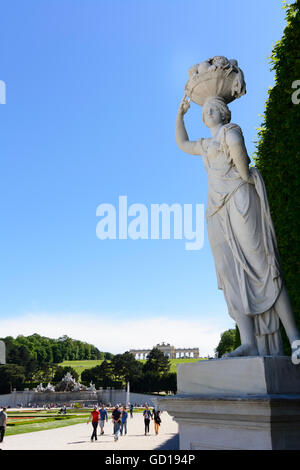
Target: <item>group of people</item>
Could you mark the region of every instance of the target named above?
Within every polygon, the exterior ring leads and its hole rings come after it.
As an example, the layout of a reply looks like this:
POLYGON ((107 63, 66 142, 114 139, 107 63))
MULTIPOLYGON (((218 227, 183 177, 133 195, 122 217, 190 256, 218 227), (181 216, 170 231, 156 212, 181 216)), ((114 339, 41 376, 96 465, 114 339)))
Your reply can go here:
POLYGON ((154 422, 154 426, 155 434, 157 435, 159 431, 159 427, 161 423, 161 418, 160 414, 161 414, 159 410, 155 410, 155 408, 154 407, 152 413, 147 404, 143 413, 145 428, 145 435, 149 435, 150 429, 150 420, 152 419, 154 422))
MULTIPOLYGON (((122 436, 127 434, 127 429, 128 413, 127 409, 125 405, 121 407, 118 405, 116 405, 112 412, 111 416, 113 424, 113 432, 115 442, 119 439, 119 434, 122 436)), ((88 425, 92 421, 93 431, 91 437, 91 442, 96 441, 97 439, 97 429, 100 424, 100 435, 104 435, 104 426, 108 419, 108 414, 106 410, 104 405, 101 405, 100 409, 95 405, 87 422, 88 425)), ((149 435, 150 429, 150 420, 154 420, 154 426, 156 436, 159 431, 159 427, 161 423, 160 411, 153 409, 152 412, 147 404, 143 413, 145 429, 145 435, 149 435)), ((133 406, 131 405, 129 409, 131 419, 133 416, 133 406)))
POLYGON ((94 410, 92 411, 88 421, 87 423, 88 425, 90 421, 92 421, 93 431, 91 438, 92 443, 94 439, 97 440, 97 432, 98 424, 100 424, 100 435, 104 435, 104 425, 108 420, 108 415, 104 405, 102 405, 99 411, 97 406, 94 406, 94 410))
MULTIPOLYGON (((127 434, 127 427, 128 413, 125 405, 121 408, 117 404, 112 412, 113 432, 115 441, 118 440, 119 434, 127 434)), ((93 427, 93 432, 91 438, 92 443, 94 439, 97 440, 97 433, 98 423, 100 426, 100 435, 104 435, 104 426, 108 419, 108 414, 106 410, 104 405, 101 405, 99 411, 97 406, 95 406, 88 420, 87 424, 91 422, 93 427)), ((133 407, 130 411, 133 412, 133 407)))
MULTIPOLYGON (((127 435, 127 430, 128 412, 126 406, 122 406, 116 405, 112 413, 113 430, 114 440, 117 441, 120 435, 127 435)), ((92 423, 93 431, 91 437, 91 441, 97 440, 97 433, 98 425, 100 425, 100 435, 104 435, 104 428, 105 422, 108 422, 108 413, 103 403, 99 409, 95 405, 86 424, 92 423)), ((145 429, 145 435, 149 435, 150 429, 150 421, 153 420, 155 433, 157 435, 159 431, 159 427, 161 423, 160 411, 154 409, 151 411, 148 405, 146 405, 143 414, 145 429)), ((0 413, 0 442, 2 442, 4 437, 6 427, 7 417, 6 408, 4 407, 0 413)), ((133 405, 130 405, 129 410, 131 419, 133 416, 133 405)))

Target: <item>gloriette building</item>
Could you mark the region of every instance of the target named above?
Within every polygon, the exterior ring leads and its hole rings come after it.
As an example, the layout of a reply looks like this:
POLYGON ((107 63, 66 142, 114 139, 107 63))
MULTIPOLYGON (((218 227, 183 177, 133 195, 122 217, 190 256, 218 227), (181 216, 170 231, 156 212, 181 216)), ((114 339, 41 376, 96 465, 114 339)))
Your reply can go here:
MULTIPOLYGON (((167 356, 171 359, 182 358, 199 358, 199 348, 176 348, 168 343, 166 344, 163 342, 162 344, 158 344, 154 347, 160 350, 167 356)), ((133 354, 136 359, 146 359, 148 354, 150 353, 151 349, 131 349, 129 352, 133 354)))

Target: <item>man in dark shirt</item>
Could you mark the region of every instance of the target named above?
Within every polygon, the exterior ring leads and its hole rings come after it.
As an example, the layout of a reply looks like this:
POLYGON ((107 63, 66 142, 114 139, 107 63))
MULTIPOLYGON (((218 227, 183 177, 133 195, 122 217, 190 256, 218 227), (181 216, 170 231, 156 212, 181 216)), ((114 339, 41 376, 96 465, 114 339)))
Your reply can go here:
POLYGON ((7 416, 6 411, 6 407, 3 407, 2 411, 0 413, 0 442, 3 442, 5 432, 6 428, 7 416))
POLYGON ((112 413, 112 419, 114 427, 114 440, 116 441, 118 440, 121 422, 121 412, 119 409, 118 405, 116 405, 115 408, 112 413))

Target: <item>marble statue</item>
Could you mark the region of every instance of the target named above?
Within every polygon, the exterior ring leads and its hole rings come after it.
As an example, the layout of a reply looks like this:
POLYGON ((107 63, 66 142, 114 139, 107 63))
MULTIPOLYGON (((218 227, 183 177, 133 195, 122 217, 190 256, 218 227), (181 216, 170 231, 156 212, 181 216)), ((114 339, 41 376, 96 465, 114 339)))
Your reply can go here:
POLYGON ((42 384, 41 382, 37 387, 36 390, 38 392, 44 392, 45 390, 45 389, 42 384))
POLYGON ((236 124, 231 123, 231 113, 227 104, 246 93, 246 86, 243 73, 239 67, 237 61, 218 56, 193 66, 188 73, 189 78, 185 88, 185 94, 179 106, 176 123, 176 141, 179 148, 188 154, 201 155, 207 175, 209 187, 206 213, 207 229, 216 269, 218 288, 223 290, 229 314, 238 325, 241 338, 241 346, 226 356, 283 355, 282 343, 279 329, 281 320, 291 344, 300 337, 286 289, 281 276, 276 239, 263 180, 256 168, 249 168, 250 160, 248 156, 241 128, 236 124), (184 117, 190 106, 190 100, 202 107, 202 121, 210 129, 211 137, 190 142, 184 123, 184 117))
POLYGON ((55 392, 55 389, 53 385, 49 383, 48 383, 45 389, 43 390, 46 392, 55 392))
POLYGON ((87 390, 92 392, 96 392, 96 388, 94 384, 91 382, 90 381, 90 385, 87 389, 87 390))
POLYGON ((72 391, 77 392, 81 391, 82 389, 82 387, 80 383, 76 382, 75 382, 72 388, 72 391))
POLYGON ((72 391, 87 391, 88 389, 87 387, 82 384, 78 382, 76 382, 72 391))
POLYGON ((61 382, 56 385, 55 390, 56 391, 66 391, 71 392, 86 391, 87 387, 81 384, 75 380, 72 376, 70 372, 67 372, 65 376, 62 378, 61 382))

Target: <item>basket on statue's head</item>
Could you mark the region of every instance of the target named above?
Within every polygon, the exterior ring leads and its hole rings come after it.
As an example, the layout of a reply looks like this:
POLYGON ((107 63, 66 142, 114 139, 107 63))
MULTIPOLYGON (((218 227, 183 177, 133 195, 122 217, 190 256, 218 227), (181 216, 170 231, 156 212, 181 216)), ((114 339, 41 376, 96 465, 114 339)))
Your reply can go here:
POLYGON ((221 56, 216 56, 214 57, 194 66, 189 69, 188 74, 189 78, 185 86, 185 95, 198 105, 203 106, 206 100, 213 97, 222 97, 227 104, 238 98, 246 93, 246 85, 243 72, 238 66, 238 62, 235 60, 229 60, 225 57, 221 56))

